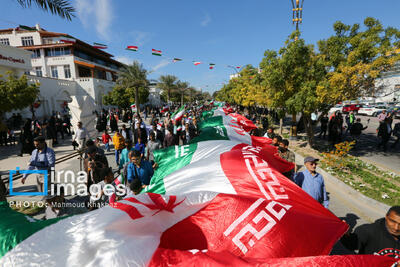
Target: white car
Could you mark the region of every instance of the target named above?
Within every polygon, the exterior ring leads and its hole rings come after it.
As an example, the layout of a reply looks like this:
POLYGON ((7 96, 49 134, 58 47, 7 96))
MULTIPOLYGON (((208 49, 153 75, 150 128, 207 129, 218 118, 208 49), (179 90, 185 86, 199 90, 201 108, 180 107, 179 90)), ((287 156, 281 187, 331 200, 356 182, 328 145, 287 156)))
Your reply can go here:
POLYGON ((329 113, 336 113, 334 112, 338 111, 342 112, 343 107, 344 106, 339 104, 337 105, 336 105, 329 110, 329 113))
POLYGON ((361 114, 375 117, 379 111, 385 110, 388 108, 385 106, 365 106, 361 108, 360 108, 358 112, 358 114, 361 114))

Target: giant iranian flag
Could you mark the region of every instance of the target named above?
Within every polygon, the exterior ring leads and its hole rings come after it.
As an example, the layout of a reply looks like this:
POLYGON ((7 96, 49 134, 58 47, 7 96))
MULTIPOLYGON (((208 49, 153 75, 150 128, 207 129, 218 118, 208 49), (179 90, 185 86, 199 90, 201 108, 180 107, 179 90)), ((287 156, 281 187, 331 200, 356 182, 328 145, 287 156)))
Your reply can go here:
POLYGON ((238 121, 233 120, 227 124, 223 124, 222 117, 216 116, 218 117, 212 117, 203 122, 199 127, 200 133, 199 135, 191 140, 190 143, 195 143, 204 141, 217 140, 226 140, 233 141, 239 143, 244 143, 249 144, 256 147, 262 147, 272 143, 271 139, 263 137, 252 136, 247 132, 240 126, 238 121))
POLYGON ((257 127, 252 121, 241 115, 236 113, 225 114, 222 110, 218 109, 216 109, 218 110, 210 111, 203 116, 204 120, 200 122, 198 126, 200 130, 205 127, 224 126, 224 125, 229 126, 235 127, 239 129, 243 128, 246 132, 250 132, 252 129, 256 129, 257 127), (213 115, 211 116, 210 117, 212 111, 213 115))
POLYGON ((227 265, 242 266, 264 265, 269 266, 330 266, 343 262, 350 266, 368 266, 372 263, 378 266, 390 266, 396 260, 378 256, 327 256, 335 242, 349 229, 347 225, 280 173, 293 168, 293 164, 278 157, 276 148, 265 144, 265 140, 252 139, 243 128, 223 124, 204 127, 204 129, 222 130, 224 138, 214 140, 203 131, 201 142, 167 148, 155 152, 155 160, 159 165, 146 191, 139 195, 129 195, 121 201, 111 197, 109 206, 84 214, 66 218, 48 225, 38 225, 16 239, 22 228, 30 228, 29 223, 39 223, 27 216, 11 216, 15 211, 0 208, 0 244, 1 249, 0 266, 223 266, 227 265))
MULTIPOLYGON (((232 145, 226 144, 220 148, 221 152, 193 151, 191 158, 191 163, 174 172, 187 177, 171 186, 163 185, 167 192, 179 192, 179 194, 166 194, 146 193, 135 196, 130 195, 120 201, 111 198, 109 206, 85 214, 69 217, 43 228, 38 229, 7 251, 0 261, 0 266, 177 266, 205 266, 224 265, 249 266, 254 264, 267 265, 267 263, 284 266, 306 266, 320 264, 338 263, 340 258, 326 256, 317 258, 312 256, 329 254, 333 245, 349 227, 293 183, 281 175, 270 163, 263 159, 262 149, 243 144, 232 145)), ((370 256, 366 259, 350 257, 351 261, 344 257, 340 259, 350 266, 369 266, 366 264, 373 262, 382 266, 389 266, 396 260, 378 256, 370 256)), ((11 233, 18 231, 21 218, 11 221, 3 212, 0 226, 14 224, 11 233)), ((180 147, 173 157, 177 159, 185 157, 189 148, 180 147)), ((5 246, 4 231, 0 235, 0 244, 5 246)))
MULTIPOLYGON (((397 259, 381 256, 314 256, 328 254, 333 244, 347 228, 348 226, 322 207, 309 202, 305 199, 304 208, 299 208, 294 194, 289 194, 287 199, 273 200, 250 195, 247 196, 209 192, 197 192, 176 196, 168 196, 151 193, 128 197, 111 205, 85 214, 69 217, 35 232, 6 253, 0 260, 0 266, 154 266, 261 266, 327 266, 391 266, 397 259)), ((9 222, 9 218, 3 217, 0 223, 9 222)), ((13 221, 14 226, 21 226, 18 221, 13 221)), ((3 231, 0 236, 0 242, 3 242, 3 231)))
POLYGON ((234 187, 224 171, 223 166, 227 166, 225 160, 228 155, 235 153, 244 149, 249 149, 257 154, 272 169, 274 173, 280 173, 287 172, 294 168, 294 164, 282 159, 278 154, 277 148, 269 145, 261 147, 253 147, 245 143, 240 143, 233 141, 220 141, 209 141, 194 143, 187 145, 170 147, 160 150, 154 152, 155 161, 159 166, 156 170, 146 191, 161 194, 177 194, 180 192, 205 191, 210 191, 236 194, 234 187), (212 177, 212 182, 205 182, 204 177, 212 177), (193 173, 193 168, 202 168, 205 166, 201 171, 193 173))
POLYGON ((325 266, 343 261, 350 266, 367 266, 371 263, 389 267, 395 260, 378 256, 363 258, 328 257, 310 257, 317 255, 327 255, 334 244, 349 227, 293 183, 281 175, 277 169, 289 167, 289 163, 268 158, 273 153, 249 145, 226 141, 210 141, 191 145, 170 148, 155 155, 160 165, 158 172, 165 173, 155 177, 155 182, 147 190, 161 193, 148 192, 136 196, 130 195, 118 202, 112 196, 109 206, 84 214, 66 218, 47 226, 41 225, 16 241, 14 237, 23 227, 28 229, 27 221, 33 224, 38 223, 22 216, 9 216, 13 211, 0 209, 0 229, 8 229, 0 232, 0 243, 4 250, 0 262, 0 266, 185 266, 229 265, 244 266, 267 263, 284 266, 307 266, 311 264, 325 266))

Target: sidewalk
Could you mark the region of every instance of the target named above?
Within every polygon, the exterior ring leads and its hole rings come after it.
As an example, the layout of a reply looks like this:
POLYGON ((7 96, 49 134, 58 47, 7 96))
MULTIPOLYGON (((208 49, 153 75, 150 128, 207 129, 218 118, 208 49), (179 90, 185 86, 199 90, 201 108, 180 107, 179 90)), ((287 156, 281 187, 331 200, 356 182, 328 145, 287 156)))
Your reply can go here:
MULTIPOLYGON (((20 145, 14 145, 16 146, 2 147, 0 148, 0 152, 3 157, 0 158, 0 168, 1 172, 8 172, 9 170, 13 170, 18 167, 22 169, 26 168, 30 158, 30 155, 24 153, 23 157, 18 156, 20 149, 20 145)), ((66 139, 62 140, 63 139, 58 140, 59 144, 53 148, 55 152, 56 159, 74 152, 72 145, 71 137, 68 136, 66 139)), ((22 184, 20 179, 13 181, 13 188, 15 192, 36 191, 36 182, 34 178, 28 176, 25 183, 26 184, 22 184)), ((8 201, 23 200, 34 201, 38 201, 43 197, 35 196, 14 196, 12 197, 8 197, 8 201)), ((56 165, 56 170, 64 169, 68 161, 56 165)), ((79 160, 78 162, 78 168, 79 166, 79 160)), ((71 161, 75 159, 71 159, 71 161)))
MULTIPOLYGON (((387 205, 365 196, 344 183, 335 177, 318 167, 317 170, 324 178, 326 188, 328 193, 329 193, 330 203, 329 209, 337 216, 343 219, 357 218, 355 226, 366 223, 371 223, 380 218, 384 217, 387 211, 390 207, 387 205)), ((304 157, 297 153, 295 153, 296 157, 296 164, 301 166, 304 170, 304 157)))

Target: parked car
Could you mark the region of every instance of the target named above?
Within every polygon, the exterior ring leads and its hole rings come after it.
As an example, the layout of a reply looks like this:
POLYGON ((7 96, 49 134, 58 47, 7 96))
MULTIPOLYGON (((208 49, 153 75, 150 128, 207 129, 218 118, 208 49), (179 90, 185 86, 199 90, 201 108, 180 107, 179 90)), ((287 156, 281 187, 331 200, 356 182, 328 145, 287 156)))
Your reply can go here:
POLYGON ((352 110, 354 113, 358 113, 359 109, 364 106, 361 104, 346 104, 348 105, 344 105, 342 109, 342 113, 350 113, 352 110))
POLYGON ((334 112, 338 111, 342 112, 343 106, 343 105, 338 104, 336 105, 329 110, 329 113, 336 113, 334 112))
POLYGON ((387 107, 385 106, 366 106, 362 108, 361 107, 358 111, 358 114, 362 114, 375 117, 379 114, 377 113, 380 112, 384 110, 387 110, 387 107))
POLYGON ((394 111, 394 115, 393 113, 394 118, 399 119, 400 119, 400 107, 398 107, 398 109, 394 111))

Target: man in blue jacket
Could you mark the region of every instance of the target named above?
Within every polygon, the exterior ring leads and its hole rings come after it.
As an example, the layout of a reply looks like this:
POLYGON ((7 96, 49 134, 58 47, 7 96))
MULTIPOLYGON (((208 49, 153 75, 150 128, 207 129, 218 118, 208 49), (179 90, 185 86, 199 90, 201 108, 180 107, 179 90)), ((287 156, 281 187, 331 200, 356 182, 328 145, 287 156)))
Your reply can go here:
POLYGON ((144 186, 149 185, 154 172, 153 168, 150 162, 143 159, 142 160, 142 155, 139 151, 135 150, 129 153, 129 155, 131 162, 128 166, 127 171, 127 179, 130 184, 134 179, 139 179, 144 186))
POLYGON ((328 208, 329 204, 329 200, 327 196, 324 180, 321 174, 317 173, 316 170, 318 159, 311 157, 306 157, 304 160, 304 164, 306 168, 304 171, 297 173, 294 179, 295 183, 299 186, 312 197, 326 208, 328 208))

